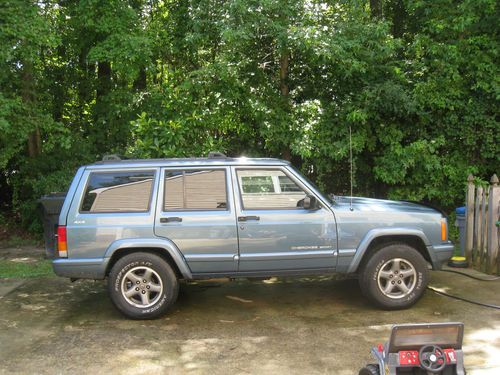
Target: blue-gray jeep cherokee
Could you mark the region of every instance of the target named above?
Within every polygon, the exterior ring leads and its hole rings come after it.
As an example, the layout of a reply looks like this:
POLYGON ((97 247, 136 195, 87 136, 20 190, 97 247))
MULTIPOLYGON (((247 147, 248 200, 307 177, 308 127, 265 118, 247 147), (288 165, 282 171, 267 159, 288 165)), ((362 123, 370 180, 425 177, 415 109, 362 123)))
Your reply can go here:
POLYGON ((218 154, 206 158, 145 160, 112 160, 81 167, 77 172, 66 196, 58 221, 56 258, 53 262, 54 273, 71 278, 108 279, 109 294, 116 307, 128 317, 139 319, 155 318, 166 312, 176 302, 179 281, 220 277, 261 277, 340 273, 357 276, 363 293, 376 304, 387 309, 399 309, 409 307, 421 297, 428 282, 428 263, 436 270, 452 255, 453 246, 447 237, 447 220, 441 213, 429 207, 413 203, 360 198, 330 198, 322 193, 286 161, 276 159, 228 158, 218 154))

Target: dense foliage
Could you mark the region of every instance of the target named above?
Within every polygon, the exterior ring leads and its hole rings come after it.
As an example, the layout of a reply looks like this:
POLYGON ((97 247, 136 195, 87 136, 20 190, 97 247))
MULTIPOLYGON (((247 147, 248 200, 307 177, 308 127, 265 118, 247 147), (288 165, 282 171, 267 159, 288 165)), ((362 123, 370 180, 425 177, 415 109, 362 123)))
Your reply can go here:
POLYGON ((496 0, 286 0, 44 0, 3 0, 0 4, 0 199, 5 209, 18 215, 25 225, 35 229, 35 200, 44 193, 66 189, 76 167, 111 153, 140 157, 201 156, 214 149, 231 155, 272 156, 291 160, 328 192, 348 193, 349 169, 349 127, 352 131, 355 194, 428 201, 449 209, 462 202, 464 183, 469 172, 486 178, 497 171, 500 162, 498 110, 499 97, 498 8, 496 0))

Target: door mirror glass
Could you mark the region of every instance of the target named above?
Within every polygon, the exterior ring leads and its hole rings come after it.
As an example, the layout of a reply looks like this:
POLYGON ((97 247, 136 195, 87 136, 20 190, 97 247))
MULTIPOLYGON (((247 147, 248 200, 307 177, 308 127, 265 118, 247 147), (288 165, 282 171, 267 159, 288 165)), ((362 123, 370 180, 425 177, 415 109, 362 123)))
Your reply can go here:
POLYGON ((320 208, 318 200, 313 196, 309 195, 308 195, 302 200, 303 202, 302 207, 305 209, 311 210, 315 210, 320 208))

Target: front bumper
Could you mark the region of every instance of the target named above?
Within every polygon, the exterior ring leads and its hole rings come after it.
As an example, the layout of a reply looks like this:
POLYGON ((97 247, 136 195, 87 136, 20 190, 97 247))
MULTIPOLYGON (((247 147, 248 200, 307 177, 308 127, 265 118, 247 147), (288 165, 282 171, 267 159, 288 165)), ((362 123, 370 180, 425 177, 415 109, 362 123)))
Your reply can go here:
POLYGON ((73 278, 77 279, 81 278, 86 279, 104 279, 109 258, 72 259, 60 258, 53 260, 52 265, 55 274, 59 276, 73 278))
POLYGON ((451 241, 447 241, 449 242, 439 245, 433 245, 429 252, 431 255, 432 265, 434 270, 440 270, 443 264, 447 262, 452 256, 454 251, 454 245, 451 241))

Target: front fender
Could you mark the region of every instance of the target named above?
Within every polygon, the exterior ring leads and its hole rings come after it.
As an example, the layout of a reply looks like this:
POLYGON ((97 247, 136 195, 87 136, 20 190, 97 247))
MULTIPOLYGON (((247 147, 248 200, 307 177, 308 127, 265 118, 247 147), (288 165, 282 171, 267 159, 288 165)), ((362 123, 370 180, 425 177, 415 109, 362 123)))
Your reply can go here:
MULTIPOLYGON (((426 235, 421 230, 409 228, 384 228, 380 229, 373 229, 368 231, 357 247, 355 255, 347 272, 352 273, 356 272, 362 259, 369 247, 373 240, 380 237, 393 236, 406 236, 417 237, 421 239, 425 245, 427 249, 432 246, 426 235)), ((427 250, 428 253, 431 259, 431 262, 434 263, 433 253, 427 250)))
POLYGON ((117 240, 110 244, 105 253, 104 257, 107 264, 115 253, 126 249, 154 248, 168 253, 176 264, 179 270, 185 279, 191 279, 192 275, 185 259, 181 252, 173 242, 165 238, 136 238, 132 239, 123 239, 117 240))

